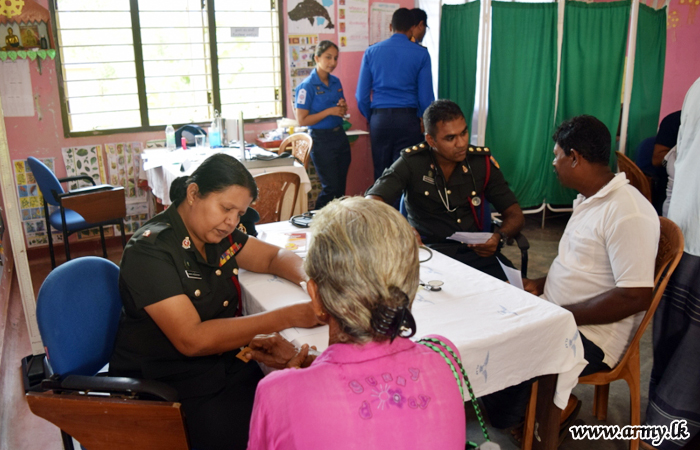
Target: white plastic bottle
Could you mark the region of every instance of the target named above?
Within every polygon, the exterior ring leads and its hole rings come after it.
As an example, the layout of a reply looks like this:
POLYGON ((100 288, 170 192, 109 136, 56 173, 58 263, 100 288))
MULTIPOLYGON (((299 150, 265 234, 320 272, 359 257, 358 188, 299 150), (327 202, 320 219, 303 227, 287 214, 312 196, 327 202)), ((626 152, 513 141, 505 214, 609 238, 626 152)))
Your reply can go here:
POLYGON ((172 125, 168 125, 166 128, 165 132, 166 136, 166 146, 169 151, 173 151, 176 149, 175 136, 175 131, 172 125))
POLYGON ((210 147, 214 148, 222 146, 222 125, 221 118, 218 112, 215 109, 215 117, 211 124, 209 134, 210 147))

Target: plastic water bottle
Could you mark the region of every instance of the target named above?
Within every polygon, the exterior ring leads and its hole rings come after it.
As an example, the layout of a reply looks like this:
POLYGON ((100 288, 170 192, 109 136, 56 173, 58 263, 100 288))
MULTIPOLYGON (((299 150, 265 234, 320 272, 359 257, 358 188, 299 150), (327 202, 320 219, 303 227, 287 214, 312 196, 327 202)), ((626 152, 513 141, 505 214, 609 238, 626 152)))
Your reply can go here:
POLYGON ((221 118, 218 112, 219 111, 215 111, 215 117, 211 124, 209 136, 210 147, 214 148, 222 146, 221 135, 222 130, 221 129, 221 118))
POLYGON ((173 151, 176 149, 175 136, 175 131, 172 125, 168 125, 166 128, 165 132, 166 136, 166 146, 169 151, 173 151))

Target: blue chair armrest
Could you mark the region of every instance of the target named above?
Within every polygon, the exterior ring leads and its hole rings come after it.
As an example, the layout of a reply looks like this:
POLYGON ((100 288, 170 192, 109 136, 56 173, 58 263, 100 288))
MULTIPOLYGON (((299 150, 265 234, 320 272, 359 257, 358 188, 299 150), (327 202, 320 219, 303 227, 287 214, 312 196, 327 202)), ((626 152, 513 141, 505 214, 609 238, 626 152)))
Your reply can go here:
POLYGON ((100 192, 109 190, 114 189, 114 186, 105 184, 100 184, 102 185, 89 186, 72 190, 61 194, 56 194, 58 199, 77 195, 88 194, 96 192, 100 192))
POLYGON ((59 182, 64 183, 62 182, 77 181, 82 180, 91 182, 93 186, 96 184, 93 178, 87 175, 80 175, 76 176, 72 176, 61 178, 58 179, 59 182))

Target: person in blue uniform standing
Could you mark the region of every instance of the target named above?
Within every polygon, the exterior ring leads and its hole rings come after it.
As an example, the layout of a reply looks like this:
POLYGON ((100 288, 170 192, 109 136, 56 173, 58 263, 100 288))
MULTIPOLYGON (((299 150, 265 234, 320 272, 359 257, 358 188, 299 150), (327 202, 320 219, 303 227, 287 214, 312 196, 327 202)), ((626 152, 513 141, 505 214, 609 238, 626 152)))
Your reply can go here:
POLYGON ((421 143, 423 139, 420 120, 425 110, 434 100, 431 69, 431 61, 427 49, 410 41, 413 36, 415 22, 413 14, 406 8, 399 8, 392 16, 391 28, 394 33, 390 38, 371 46, 365 51, 361 65, 356 94, 359 110, 369 122, 375 181, 399 156, 402 149, 421 143))
POLYGON ((337 45, 325 39, 319 43, 314 56, 317 68, 297 87, 295 103, 295 112, 297 120, 301 126, 308 126, 313 142, 311 157, 322 185, 322 189, 316 201, 315 209, 320 209, 332 200, 345 195, 346 180, 351 160, 351 153, 348 139, 342 126, 344 116, 347 112, 347 105, 340 80, 330 73, 337 67, 339 51, 337 45))

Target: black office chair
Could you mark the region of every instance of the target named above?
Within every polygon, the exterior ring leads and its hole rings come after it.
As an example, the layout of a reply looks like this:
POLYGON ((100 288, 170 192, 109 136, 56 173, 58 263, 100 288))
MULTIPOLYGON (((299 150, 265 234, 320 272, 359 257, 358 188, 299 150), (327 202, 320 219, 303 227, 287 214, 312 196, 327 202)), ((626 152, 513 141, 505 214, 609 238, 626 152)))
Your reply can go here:
POLYGON ((99 227, 104 258, 107 258, 107 253, 103 226, 108 225, 119 225, 121 230, 122 247, 126 246, 126 238, 123 219, 126 215, 125 195, 123 187, 116 187, 109 185, 95 185, 95 181, 88 175, 75 176, 58 179, 50 169, 39 160, 31 156, 27 160, 43 197, 44 212, 48 237, 52 268, 56 267, 51 228, 62 231, 65 250, 67 260, 71 260, 68 238, 73 233, 90 228, 99 227), (92 186, 72 190, 66 193, 60 183, 77 180, 89 181, 92 186), (59 209, 50 214, 48 204, 59 207, 59 209))
POLYGON ((34 414, 51 422, 60 428, 65 449, 73 449, 72 436, 88 450, 116 449, 125 450, 140 448, 170 450, 189 449, 184 421, 175 389, 160 382, 120 377, 95 376, 108 362, 114 346, 122 305, 118 286, 119 268, 109 260, 96 257, 83 257, 66 262, 48 275, 39 292, 37 302, 37 320, 46 355, 29 356, 23 360, 26 398, 30 409, 34 414))

